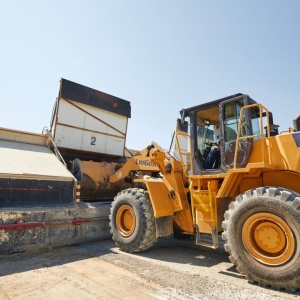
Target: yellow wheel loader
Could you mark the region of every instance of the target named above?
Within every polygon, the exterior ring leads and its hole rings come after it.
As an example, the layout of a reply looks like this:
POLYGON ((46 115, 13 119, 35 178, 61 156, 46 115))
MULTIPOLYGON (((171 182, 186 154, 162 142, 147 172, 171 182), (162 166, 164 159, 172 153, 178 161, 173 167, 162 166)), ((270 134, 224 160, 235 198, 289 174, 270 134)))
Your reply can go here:
POLYGON ((177 123, 170 150, 166 151, 154 142, 141 151, 128 150, 125 146, 128 120, 131 116, 130 102, 62 78, 58 96, 55 103, 50 128, 39 134, 0 128, 0 254, 33 251, 112 238, 120 249, 130 253, 144 251, 154 246, 160 237, 170 235, 195 238, 196 244, 214 248, 219 247, 219 236, 223 238, 231 261, 237 266, 237 270, 246 275, 248 280, 257 282, 261 285, 293 291, 300 287, 300 115, 294 121, 294 128, 278 133, 278 126, 273 123, 272 113, 246 95, 238 94, 182 110, 177 123))
POLYGON ((195 237, 196 244, 214 248, 219 246, 219 236, 223 237, 225 250, 229 253, 230 261, 236 265, 239 272, 245 275, 250 282, 257 282, 261 285, 293 291, 300 287, 300 128, 299 116, 294 122, 295 128, 278 133, 278 125, 273 124, 272 112, 243 93, 231 96, 182 110, 174 134, 172 151, 165 151, 154 142, 141 152, 140 160, 157 167, 153 174, 142 175, 134 169, 134 165, 126 163, 110 177, 111 184, 125 177, 130 178, 131 187, 118 193, 112 204, 110 214, 110 227, 113 239, 118 247, 127 252, 138 252, 146 250, 155 245, 159 237, 179 233, 195 237), (211 237, 211 242, 207 242, 207 234, 211 237))

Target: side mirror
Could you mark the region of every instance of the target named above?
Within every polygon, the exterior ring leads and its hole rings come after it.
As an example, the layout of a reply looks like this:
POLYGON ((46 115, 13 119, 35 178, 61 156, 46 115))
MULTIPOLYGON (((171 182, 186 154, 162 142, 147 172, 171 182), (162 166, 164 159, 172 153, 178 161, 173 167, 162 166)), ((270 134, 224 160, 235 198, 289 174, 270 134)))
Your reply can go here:
POLYGON ((294 128, 296 131, 300 131, 300 114, 296 117, 297 118, 293 120, 293 124, 294 128))
POLYGON ((186 113, 185 109, 182 109, 181 112, 181 125, 184 126, 185 122, 186 113))

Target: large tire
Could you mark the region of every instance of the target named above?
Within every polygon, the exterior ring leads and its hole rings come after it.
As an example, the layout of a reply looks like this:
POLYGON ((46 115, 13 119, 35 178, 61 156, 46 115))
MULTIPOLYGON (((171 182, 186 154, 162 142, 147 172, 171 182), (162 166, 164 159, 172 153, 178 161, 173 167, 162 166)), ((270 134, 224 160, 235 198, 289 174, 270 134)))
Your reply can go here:
POLYGON ((229 205, 229 209, 224 213, 225 221, 221 224, 224 230, 222 237, 225 241, 225 250, 230 253, 229 260, 236 265, 239 272, 246 275, 247 279, 251 282, 256 282, 262 286, 270 286, 276 289, 285 289, 288 291, 293 292, 300 288, 300 195, 288 190, 275 187, 263 187, 250 190, 239 196, 229 205))
POLYGON ((152 206, 147 192, 142 189, 132 188, 134 189, 127 189, 120 192, 115 198, 111 206, 110 221, 110 228, 113 239, 117 247, 126 252, 132 253, 135 252, 142 252, 152 247, 158 241, 156 234, 155 220, 152 206))

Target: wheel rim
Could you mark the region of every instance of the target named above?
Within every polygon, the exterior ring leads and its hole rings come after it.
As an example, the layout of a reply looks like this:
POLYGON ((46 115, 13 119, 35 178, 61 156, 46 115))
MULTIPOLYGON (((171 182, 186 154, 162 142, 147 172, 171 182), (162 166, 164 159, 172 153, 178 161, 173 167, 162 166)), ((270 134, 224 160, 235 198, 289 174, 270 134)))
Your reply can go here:
POLYGON ((136 223, 136 220, 134 212, 131 206, 127 205, 123 205, 118 209, 116 217, 116 225, 119 232, 119 233, 125 237, 127 237, 131 236, 134 231, 136 223))
POLYGON ((242 236, 243 242, 250 255, 258 261, 267 265, 280 265, 286 263, 292 256, 295 250, 295 240, 291 229, 285 221, 276 215, 268 213, 259 213, 253 215, 247 219, 242 228, 242 236))

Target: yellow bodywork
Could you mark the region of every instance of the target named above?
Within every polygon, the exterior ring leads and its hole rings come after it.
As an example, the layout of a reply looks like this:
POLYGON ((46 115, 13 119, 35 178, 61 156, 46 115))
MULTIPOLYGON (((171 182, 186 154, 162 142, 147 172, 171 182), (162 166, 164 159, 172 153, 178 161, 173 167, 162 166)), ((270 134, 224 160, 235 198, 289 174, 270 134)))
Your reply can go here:
POLYGON ((146 185, 150 198, 154 212, 154 216, 157 218, 167 216, 173 216, 173 220, 181 230, 189 234, 193 234, 194 230, 191 216, 191 212, 187 197, 189 180, 183 172, 181 162, 171 159, 156 143, 156 150, 151 153, 151 160, 157 164, 163 173, 163 177, 160 179, 151 179, 135 180, 135 182, 142 182, 146 185), (185 182, 188 186, 184 186, 185 182))
MULTIPOLYGON (((214 234, 222 231, 221 224, 224 218, 224 214, 231 202, 239 195, 247 190, 263 186, 271 186, 282 187, 300 193, 300 147, 296 142, 299 138, 300 132, 289 132, 273 136, 260 134, 258 139, 254 139, 251 152, 245 167, 237 168, 235 162, 232 168, 216 174, 193 175, 193 166, 191 161, 187 164, 171 157, 157 145, 150 153, 149 157, 158 167, 163 176, 160 180, 147 179, 137 180, 144 182, 148 190, 156 218, 167 216, 172 216, 175 223, 182 231, 189 234, 200 233, 214 234)), ((240 139, 250 138, 243 136, 237 139, 237 145, 240 139)), ((177 132, 178 135, 185 136, 183 132, 177 132)), ((240 131, 243 126, 240 124, 240 131)))

